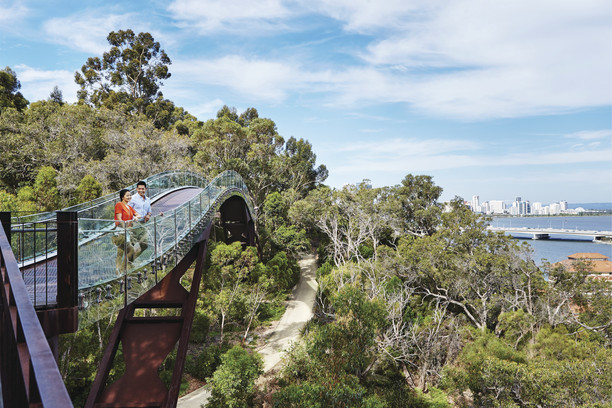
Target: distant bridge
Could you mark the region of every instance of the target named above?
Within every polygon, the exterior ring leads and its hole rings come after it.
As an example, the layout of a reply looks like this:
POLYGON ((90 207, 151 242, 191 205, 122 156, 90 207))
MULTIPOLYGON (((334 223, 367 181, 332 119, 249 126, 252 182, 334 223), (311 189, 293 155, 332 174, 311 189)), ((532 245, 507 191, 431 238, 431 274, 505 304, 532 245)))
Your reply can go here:
POLYGON ((612 231, 594 231, 588 230, 566 229, 542 228, 531 228, 523 227, 519 228, 505 227, 497 227, 489 226, 488 229, 492 231, 504 232, 514 237, 520 236, 529 235, 535 240, 544 239, 563 239, 558 236, 572 237, 570 236, 590 237, 594 241, 608 239, 612 240, 612 231))

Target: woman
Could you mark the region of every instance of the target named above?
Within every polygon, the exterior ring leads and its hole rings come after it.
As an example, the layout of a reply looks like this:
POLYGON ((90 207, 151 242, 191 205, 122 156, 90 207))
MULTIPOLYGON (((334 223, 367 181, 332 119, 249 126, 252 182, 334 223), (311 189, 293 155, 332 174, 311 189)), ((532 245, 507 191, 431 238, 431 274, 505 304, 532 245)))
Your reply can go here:
POLYGON ((120 200, 115 206, 115 214, 114 218, 115 222, 115 228, 122 227, 123 231, 117 231, 112 238, 112 242, 117 246, 116 269, 118 274, 125 272, 126 266, 126 262, 131 263, 134 255, 134 249, 129 238, 129 232, 125 228, 131 227, 133 219, 141 216, 130 206, 128 204, 131 199, 131 195, 130 191, 126 189, 122 189, 119 193, 120 200))

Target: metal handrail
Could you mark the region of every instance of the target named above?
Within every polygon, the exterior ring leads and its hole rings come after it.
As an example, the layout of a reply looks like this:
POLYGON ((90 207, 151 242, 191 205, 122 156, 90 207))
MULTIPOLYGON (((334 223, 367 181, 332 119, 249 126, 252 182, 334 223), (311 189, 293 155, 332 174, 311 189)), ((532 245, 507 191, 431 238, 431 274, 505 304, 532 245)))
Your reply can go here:
POLYGON ((41 403, 43 407, 62 408, 73 406, 50 348, 33 306, 29 300, 27 291, 5 230, 0 227, 0 260, 3 289, 0 293, 2 322, 0 336, 2 347, 2 355, 0 361, 0 376, 2 383, 2 395, 5 406, 28 406, 41 403))
MULTIPOLYGON (((143 179, 149 186, 155 182, 165 178, 170 178, 174 176, 185 177, 189 177, 193 184, 202 187, 208 184, 206 178, 194 172, 181 170, 172 170, 155 174, 143 179)), ((79 213, 79 217, 85 215, 94 208, 111 203, 117 203, 119 190, 105 195, 96 199, 65 208, 61 211, 74 211, 79 213)), ((56 211, 45 212, 13 217, 13 223, 34 223, 55 220, 56 215, 56 211)), ((137 182, 132 185, 125 187, 133 193, 136 189, 137 182)), ((150 196, 155 196, 155 193, 150 196)))

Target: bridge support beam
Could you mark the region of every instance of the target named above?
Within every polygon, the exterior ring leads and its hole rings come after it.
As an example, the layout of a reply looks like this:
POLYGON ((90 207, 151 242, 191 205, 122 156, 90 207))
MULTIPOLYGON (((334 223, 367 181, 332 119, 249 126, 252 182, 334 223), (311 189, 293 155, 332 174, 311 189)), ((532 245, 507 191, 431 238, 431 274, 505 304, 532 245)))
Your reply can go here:
POLYGON ((85 407, 129 406, 154 407, 176 407, 195 307, 204 265, 207 247, 212 224, 198 237, 197 242, 172 271, 146 293, 120 311, 87 401, 85 407), (178 342, 178 346, 173 375, 169 389, 164 384, 157 374, 158 369, 178 342), (108 376, 113 364, 120 343, 121 343, 126 369, 125 374, 112 384, 107 384, 108 376), (196 264, 191 287, 189 293, 180 283, 181 278, 195 260, 196 264), (135 312, 140 309, 175 309, 180 312, 163 315, 159 312, 148 316, 135 316, 135 312))
POLYGON ((538 240, 549 239, 551 235, 544 233, 540 234, 533 234, 533 240, 538 240))

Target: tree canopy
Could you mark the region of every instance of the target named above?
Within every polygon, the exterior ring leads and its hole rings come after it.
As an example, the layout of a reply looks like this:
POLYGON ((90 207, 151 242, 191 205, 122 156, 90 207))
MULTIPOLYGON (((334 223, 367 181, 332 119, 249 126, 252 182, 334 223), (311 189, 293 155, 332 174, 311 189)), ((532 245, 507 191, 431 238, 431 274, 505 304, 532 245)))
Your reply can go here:
POLYGON ((29 103, 18 90, 21 88, 21 84, 17 78, 16 73, 8 66, 1 70, 0 71, 0 113, 7 108, 14 108, 19 111, 23 110, 29 103))
POLYGON ((136 111, 140 113, 146 113, 147 107, 159 100, 163 100, 163 96, 160 90, 164 80, 171 77, 168 67, 171 63, 170 58, 150 33, 144 32, 136 34, 130 29, 110 32, 107 39, 112 48, 101 57, 90 57, 80 70, 75 73, 75 81, 80 87, 78 94, 79 101, 98 107, 103 106, 109 107, 123 105, 129 111, 136 111))

